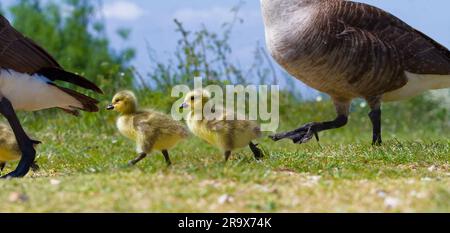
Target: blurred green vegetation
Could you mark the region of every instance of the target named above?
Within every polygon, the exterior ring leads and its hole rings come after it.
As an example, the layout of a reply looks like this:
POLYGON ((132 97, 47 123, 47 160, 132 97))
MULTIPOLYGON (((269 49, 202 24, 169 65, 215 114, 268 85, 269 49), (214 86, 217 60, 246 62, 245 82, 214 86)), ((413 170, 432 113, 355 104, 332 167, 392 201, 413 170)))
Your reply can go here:
MULTIPOLYGON (((132 87, 133 81, 133 76, 130 62, 134 57, 135 53, 134 49, 130 48, 119 51, 113 50, 106 35, 104 22, 96 17, 97 9, 94 1, 84 0, 43 1, 33 0, 21 0, 6 10, 12 21, 13 26, 21 32, 34 40, 48 50, 65 69, 72 71, 85 76, 103 88, 107 94, 111 94, 119 89, 132 87)), ((128 34, 118 32, 124 41, 126 41, 128 34)))
POLYGON ((178 84, 187 84, 192 85, 194 77, 202 77, 205 84, 214 84, 222 86, 228 84, 278 84, 277 75, 272 63, 265 51, 259 44, 255 44, 254 57, 254 63, 247 68, 241 67, 240 63, 232 58, 233 49, 229 43, 234 28, 238 26, 244 21, 239 16, 240 4, 230 9, 234 16, 230 22, 223 22, 220 32, 215 32, 211 31, 203 25, 201 29, 196 31, 191 31, 184 26, 182 22, 174 19, 175 30, 179 35, 179 39, 175 51, 167 61, 163 61, 156 56, 153 49, 148 45, 147 49, 149 60, 152 67, 151 71, 145 74, 136 73, 137 77, 141 82, 142 86, 148 89, 157 90, 170 91, 171 87, 178 84))

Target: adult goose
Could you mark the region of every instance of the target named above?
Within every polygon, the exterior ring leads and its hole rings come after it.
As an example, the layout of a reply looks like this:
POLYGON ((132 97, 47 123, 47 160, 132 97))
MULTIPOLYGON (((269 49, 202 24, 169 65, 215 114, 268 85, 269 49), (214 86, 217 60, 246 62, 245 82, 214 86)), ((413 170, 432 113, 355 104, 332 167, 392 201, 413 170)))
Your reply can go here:
POLYGON ((343 127, 347 124, 351 101, 356 98, 364 98, 369 104, 371 111, 369 115, 373 125, 373 144, 382 144, 381 129, 381 102, 386 101, 399 101, 418 95, 428 90, 450 88, 450 52, 442 45, 390 14, 378 8, 366 4, 340 0, 261 0, 268 49, 275 60, 293 76, 315 89, 328 94, 334 102, 338 117, 333 121, 307 124, 296 130, 271 136, 273 140, 289 139, 296 143, 305 143, 322 131, 343 127))
POLYGON ((15 113, 15 110, 34 111, 52 108, 59 108, 69 113, 76 114, 80 110, 91 112, 96 112, 98 109, 96 100, 67 88, 57 86, 54 81, 64 81, 99 93, 103 93, 96 85, 81 76, 65 71, 51 55, 33 41, 23 35, 12 27, 5 17, 0 15, 0 112, 8 121, 14 133, 22 155, 21 159, 18 166, 15 171, 2 178, 18 177, 22 177, 26 175, 34 162, 36 153, 33 146, 38 142, 30 139, 22 127, 15 113))

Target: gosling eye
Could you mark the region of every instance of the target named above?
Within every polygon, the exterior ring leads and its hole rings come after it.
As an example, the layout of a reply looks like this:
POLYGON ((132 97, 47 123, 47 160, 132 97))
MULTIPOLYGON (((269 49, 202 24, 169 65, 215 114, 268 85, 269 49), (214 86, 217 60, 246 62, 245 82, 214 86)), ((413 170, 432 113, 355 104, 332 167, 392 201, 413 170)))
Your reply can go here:
POLYGON ((190 101, 194 101, 195 99, 195 97, 193 95, 190 99, 192 100, 190 101))
POLYGON ((113 102, 116 104, 118 103, 122 100, 118 100, 118 99, 113 102))

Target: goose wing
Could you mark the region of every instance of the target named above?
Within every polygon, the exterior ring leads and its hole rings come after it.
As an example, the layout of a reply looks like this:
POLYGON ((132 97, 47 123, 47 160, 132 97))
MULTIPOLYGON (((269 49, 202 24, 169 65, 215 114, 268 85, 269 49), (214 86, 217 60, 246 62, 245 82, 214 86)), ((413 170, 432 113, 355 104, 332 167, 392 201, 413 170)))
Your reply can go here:
POLYGON ((40 74, 53 81, 59 80, 67 82, 101 93, 103 92, 96 85, 85 78, 75 74, 65 71, 51 55, 30 39, 26 37, 12 27, 8 20, 4 16, 0 15, 0 67, 4 69, 11 69, 21 73, 34 74, 40 74))
POLYGON ((395 53, 399 55, 397 63, 402 66, 403 71, 408 71, 412 73, 423 74, 450 75, 450 51, 442 45, 424 34, 410 26, 398 18, 383 10, 366 4, 347 1, 333 1, 326 9, 329 16, 328 22, 336 22, 335 27, 338 31, 337 37, 344 37, 353 33, 363 34, 359 43, 373 43, 368 47, 377 47, 386 50, 395 50, 395 53))

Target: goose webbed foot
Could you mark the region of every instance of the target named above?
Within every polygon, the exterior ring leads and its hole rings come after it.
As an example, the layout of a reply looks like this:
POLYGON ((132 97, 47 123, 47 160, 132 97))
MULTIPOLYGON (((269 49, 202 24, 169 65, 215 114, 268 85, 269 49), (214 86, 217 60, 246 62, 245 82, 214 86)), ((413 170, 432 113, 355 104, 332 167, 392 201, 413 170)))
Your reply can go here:
POLYGON ((31 170, 34 172, 38 172, 40 170, 40 166, 36 163, 36 160, 31 166, 31 170))
MULTIPOLYGON (((40 169, 39 165, 35 162, 31 165, 31 170, 34 172, 38 172, 40 169)), ((0 163, 0 173, 3 172, 4 168, 6 167, 6 163, 0 163)))
POLYGON ((33 163, 32 160, 27 159, 27 157, 34 157, 36 152, 35 153, 34 149, 31 150, 26 152, 22 154, 22 159, 19 163, 18 167, 12 172, 0 178, 4 179, 15 178, 19 178, 23 177, 27 175, 33 163), (25 160, 24 158, 25 156, 25 160))
POLYGON ((15 178, 24 177, 29 171, 31 166, 35 160, 36 152, 34 148, 34 144, 38 141, 34 141, 29 138, 22 127, 11 103, 9 100, 3 97, 0 101, 0 112, 8 121, 14 133, 22 155, 21 159, 15 171, 12 172, 1 178, 15 178))
POLYGON ((346 125, 348 121, 347 115, 339 115, 335 120, 327 122, 315 123, 311 123, 307 124, 300 128, 296 130, 284 133, 282 133, 270 136, 271 140, 278 141, 285 139, 290 139, 296 144, 301 144, 305 143, 309 141, 315 137, 317 141, 320 141, 318 133, 327 130, 333 129, 340 128, 346 125))
POLYGON ((249 146, 251 150, 254 155, 255 159, 259 161, 263 159, 264 157, 264 155, 261 149, 259 147, 258 149, 258 144, 255 144, 251 142, 249 145, 249 146))
POLYGON ((129 161, 128 164, 130 166, 134 166, 147 157, 147 154, 145 153, 141 153, 138 157, 133 160, 129 161))
POLYGON ((372 146, 381 146, 383 144, 382 140, 381 135, 374 135, 373 142, 372 141, 372 146))
POLYGON ((317 127, 320 123, 309 123, 300 128, 293 131, 282 133, 276 134, 269 137, 274 141, 279 141, 285 139, 290 139, 296 144, 301 144, 305 143, 309 141, 315 137, 317 141, 320 141, 319 137, 317 127))

